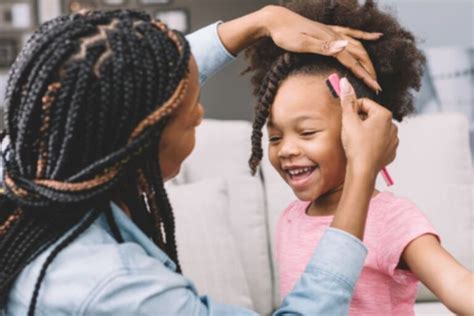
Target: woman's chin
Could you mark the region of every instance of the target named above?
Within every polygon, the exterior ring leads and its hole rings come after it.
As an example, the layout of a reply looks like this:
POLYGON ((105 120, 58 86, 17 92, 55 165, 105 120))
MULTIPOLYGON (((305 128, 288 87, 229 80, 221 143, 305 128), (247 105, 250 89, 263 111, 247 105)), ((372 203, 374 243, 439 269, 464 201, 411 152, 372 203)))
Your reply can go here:
POLYGON ((168 174, 163 174, 163 182, 166 182, 173 179, 174 178, 179 174, 181 166, 180 165, 177 169, 172 172, 166 173, 168 174))

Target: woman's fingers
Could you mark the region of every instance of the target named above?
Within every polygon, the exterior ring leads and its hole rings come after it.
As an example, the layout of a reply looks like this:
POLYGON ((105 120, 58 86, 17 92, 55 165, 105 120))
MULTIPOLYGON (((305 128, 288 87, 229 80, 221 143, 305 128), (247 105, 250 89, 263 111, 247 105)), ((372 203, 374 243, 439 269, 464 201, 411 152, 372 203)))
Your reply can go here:
POLYGON ((343 35, 343 39, 348 41, 349 43, 345 49, 351 53, 360 63, 363 68, 370 74, 372 78, 376 80, 377 78, 376 72, 374 67, 368 54, 361 42, 349 36, 343 35))
POLYGON ((348 162, 355 166, 365 166, 377 172, 395 159, 398 142, 398 129, 391 120, 392 116, 390 111, 370 99, 357 99, 354 90, 345 77, 340 80, 341 95, 342 117, 341 138, 348 162), (360 118, 361 113, 367 118, 365 120, 360 118))
POLYGON ((275 6, 267 9, 270 16, 269 22, 266 26, 266 31, 276 45, 288 51, 302 53, 314 53, 322 55, 335 57, 356 76, 362 80, 372 89, 377 92, 381 91, 381 87, 376 80, 376 74, 371 61, 365 49, 361 43, 354 39, 375 40, 381 36, 381 33, 372 33, 339 26, 330 26, 307 19, 285 8, 275 6))
POLYGON ((275 43, 279 46, 287 50, 300 53, 314 53, 322 55, 331 56, 335 55, 339 53, 344 50, 349 43, 347 40, 337 40, 333 41, 327 40, 321 40, 311 36, 308 34, 302 33, 293 38, 293 40, 289 43, 279 42, 278 39, 274 39, 275 43))
POLYGON ((357 77, 362 80, 372 89, 377 92, 383 91, 378 83, 369 73, 362 65, 360 61, 355 58, 351 53, 346 50, 344 50, 335 56, 338 60, 340 62, 347 68, 357 77))
POLYGON ((394 161, 399 143, 398 132, 398 127, 392 122, 392 113, 388 110, 372 100, 365 98, 357 100, 355 103, 356 111, 367 116, 366 121, 368 122, 371 129, 379 131, 380 135, 386 139, 387 144, 385 153, 382 159, 382 166, 387 165, 394 161))
POLYGON ((359 98, 356 103, 357 111, 360 112, 365 113, 369 117, 377 115, 381 115, 385 116, 387 120, 392 120, 392 114, 391 112, 374 101, 370 99, 366 98, 359 98))
POLYGON ((366 32, 354 29, 349 28, 347 27, 337 26, 333 25, 335 26, 331 26, 332 30, 338 33, 344 34, 352 37, 355 38, 367 40, 376 40, 383 36, 383 33, 377 32, 366 32))
POLYGON ((342 78, 340 81, 340 87, 341 91, 340 95, 342 110, 343 108, 343 113, 349 113, 351 112, 355 114, 357 113, 356 105, 357 101, 357 97, 354 90, 352 86, 346 78, 342 78))

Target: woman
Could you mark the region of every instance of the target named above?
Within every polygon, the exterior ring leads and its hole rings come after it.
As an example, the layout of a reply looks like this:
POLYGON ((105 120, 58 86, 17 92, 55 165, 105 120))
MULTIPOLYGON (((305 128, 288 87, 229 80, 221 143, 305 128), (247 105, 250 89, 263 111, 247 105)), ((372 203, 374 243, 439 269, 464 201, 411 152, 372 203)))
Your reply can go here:
MULTIPOLYGON (((374 89, 378 88, 365 52, 360 50, 356 40, 345 41, 346 36, 375 39, 381 36, 314 23, 280 7, 268 7, 224 24, 214 24, 189 36, 193 54, 187 41, 178 33, 140 13, 127 11, 93 12, 58 18, 41 26, 28 42, 12 68, 6 97, 7 111, 6 119, 8 144, 3 152, 5 194, 0 200, 0 290, 1 306, 6 315, 29 314, 59 315, 202 314, 254 314, 248 310, 217 304, 208 298, 198 296, 191 282, 180 274, 174 234, 174 221, 163 183, 177 174, 182 162, 193 150, 195 129, 202 119, 203 110, 199 102, 199 84, 232 60, 233 56, 262 36, 269 36, 282 48, 335 56, 374 89)), ((368 203, 377 172, 394 158, 397 141, 396 130, 386 112, 378 105, 356 110, 350 98, 344 98, 343 139, 349 162, 344 195, 332 226, 316 251, 305 275, 277 313, 340 314, 346 310, 366 252, 361 242, 368 203), (368 119, 361 123, 356 113, 360 110, 368 113, 368 119), (379 136, 371 135, 374 127, 381 131, 379 136)))

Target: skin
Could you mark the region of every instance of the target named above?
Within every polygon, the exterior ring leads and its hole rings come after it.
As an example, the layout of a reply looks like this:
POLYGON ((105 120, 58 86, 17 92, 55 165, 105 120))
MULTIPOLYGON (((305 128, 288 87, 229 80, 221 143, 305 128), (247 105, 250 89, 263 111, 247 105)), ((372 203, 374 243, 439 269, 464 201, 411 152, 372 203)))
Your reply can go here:
POLYGON ((166 181, 174 177, 179 173, 182 162, 190 155, 195 146, 195 136, 196 128, 200 125, 205 111, 199 101, 200 94, 199 77, 199 73, 195 59, 192 56, 189 63, 189 85, 183 100, 177 110, 172 115, 162 134, 159 147, 159 155, 160 167, 164 181, 166 181))
MULTIPOLYGON (((347 166, 347 160, 341 136, 342 120, 343 112, 336 99, 331 95, 325 83, 326 75, 295 75, 286 79, 280 86, 271 109, 268 125, 269 145, 268 151, 270 162, 292 189, 299 199, 312 202, 306 213, 311 216, 333 215, 337 210, 342 196, 347 166), (299 167, 318 166, 303 180, 296 181, 288 172, 289 168, 299 167)), ((463 315, 474 314, 474 274, 457 262, 440 244, 435 236, 427 234, 414 239, 404 250, 400 259, 399 268, 410 270, 454 313, 463 315)), ((379 191, 373 190, 372 197, 379 191)))

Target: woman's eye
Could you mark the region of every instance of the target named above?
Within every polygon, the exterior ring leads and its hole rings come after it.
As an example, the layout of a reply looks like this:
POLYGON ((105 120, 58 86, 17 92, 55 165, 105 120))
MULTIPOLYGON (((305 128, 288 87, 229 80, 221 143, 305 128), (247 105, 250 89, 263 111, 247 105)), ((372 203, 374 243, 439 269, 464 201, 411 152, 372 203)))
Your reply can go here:
POLYGON ((317 131, 307 131, 300 133, 304 136, 309 136, 313 135, 317 133, 317 131))

